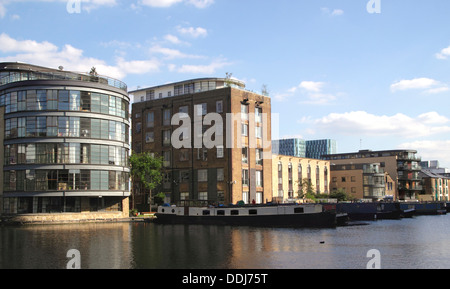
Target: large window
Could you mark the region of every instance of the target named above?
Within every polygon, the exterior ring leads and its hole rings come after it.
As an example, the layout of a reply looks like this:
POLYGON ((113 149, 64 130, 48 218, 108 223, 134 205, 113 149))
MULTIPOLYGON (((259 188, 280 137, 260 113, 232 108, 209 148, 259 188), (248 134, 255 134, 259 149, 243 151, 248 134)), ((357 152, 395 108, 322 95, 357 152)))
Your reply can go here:
POLYGON ((128 133, 127 135, 128 125, 123 123, 110 120, 105 120, 85 118, 60 116, 61 117, 48 116, 46 117, 27 117, 13 118, 5 120, 5 138, 10 139, 26 137, 75 137, 105 139, 118 140, 116 141, 128 142, 128 133))
POLYGON ((48 111, 52 110, 67 111, 81 111, 108 114, 128 119, 129 109, 128 101, 118 96, 74 90, 47 90, 30 90, 14 92, 1 95, 1 102, 5 104, 5 113, 25 111, 48 111))
POLYGON ((128 182, 129 174, 124 172, 116 171, 82 170, 20 170, 16 171, 4 171, 4 191, 63 191, 96 190, 109 191, 128 190, 128 182))
POLYGON ((88 164, 128 166, 128 156, 129 150, 122 147, 103 145, 72 143, 38 143, 34 144, 14 144, 5 146, 4 157, 4 165, 29 164, 88 164))

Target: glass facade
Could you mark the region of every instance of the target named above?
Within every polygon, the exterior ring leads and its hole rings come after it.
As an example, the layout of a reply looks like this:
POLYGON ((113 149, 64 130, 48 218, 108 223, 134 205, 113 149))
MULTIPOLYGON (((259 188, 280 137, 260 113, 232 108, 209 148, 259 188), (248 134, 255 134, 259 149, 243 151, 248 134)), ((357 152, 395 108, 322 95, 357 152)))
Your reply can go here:
POLYGON ((129 181, 129 98, 124 84, 108 78, 56 71, 52 72, 26 71, 3 71, 0 66, 1 81, 0 88, 0 104, 4 109, 3 197, 3 214, 103 211, 122 211, 124 198, 128 198, 130 194, 129 181))

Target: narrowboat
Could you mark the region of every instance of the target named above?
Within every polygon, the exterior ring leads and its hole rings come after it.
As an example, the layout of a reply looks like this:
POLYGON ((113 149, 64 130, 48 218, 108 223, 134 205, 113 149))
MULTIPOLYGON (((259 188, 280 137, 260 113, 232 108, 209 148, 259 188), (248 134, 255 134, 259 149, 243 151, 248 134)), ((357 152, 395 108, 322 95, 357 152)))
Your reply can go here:
POLYGON ((290 227, 329 228, 336 227, 338 223, 338 218, 345 217, 344 215, 337 215, 335 208, 326 207, 319 204, 297 204, 287 205, 277 204, 275 205, 266 205, 222 206, 197 206, 193 207, 189 206, 159 206, 155 217, 154 222, 158 224, 190 224, 213 225, 248 226, 271 227, 290 227))
POLYGON ((440 215, 447 214, 446 204, 443 202, 405 202, 400 204, 403 209, 409 209, 414 208, 414 211, 415 215, 440 215))

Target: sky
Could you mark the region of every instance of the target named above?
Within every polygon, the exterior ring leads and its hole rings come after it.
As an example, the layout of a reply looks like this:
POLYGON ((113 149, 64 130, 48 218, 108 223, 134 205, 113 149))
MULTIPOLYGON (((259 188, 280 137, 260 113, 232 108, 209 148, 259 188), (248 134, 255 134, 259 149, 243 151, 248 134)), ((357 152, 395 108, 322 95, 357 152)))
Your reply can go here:
POLYGON ((128 85, 129 90, 200 77, 225 77, 226 73, 246 82, 247 89, 258 92, 266 85, 272 99, 272 114, 279 115, 278 138, 336 139, 339 153, 355 152, 361 149, 379 150, 414 149, 423 160, 439 160, 441 167, 450 167, 450 16, 450 1, 444 0, 248 0, 0 0, 0 62, 15 61, 87 73, 94 65, 98 73, 119 79, 128 85))

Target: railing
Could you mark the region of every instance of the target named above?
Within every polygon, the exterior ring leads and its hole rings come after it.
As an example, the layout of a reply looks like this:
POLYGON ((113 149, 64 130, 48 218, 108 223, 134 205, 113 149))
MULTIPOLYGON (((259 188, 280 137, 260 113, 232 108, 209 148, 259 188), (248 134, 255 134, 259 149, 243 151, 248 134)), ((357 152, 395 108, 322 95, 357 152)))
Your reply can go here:
POLYGON ((108 85, 113 87, 118 88, 127 92, 127 86, 124 82, 105 76, 85 74, 84 73, 66 72, 62 71, 60 72, 56 71, 52 72, 22 71, 18 72, 11 71, 9 72, 3 72, 0 78, 0 85, 5 85, 10 83, 22 81, 37 80, 71 80, 89 82, 99 83, 108 85))

